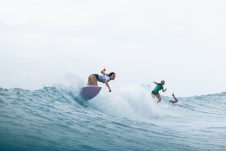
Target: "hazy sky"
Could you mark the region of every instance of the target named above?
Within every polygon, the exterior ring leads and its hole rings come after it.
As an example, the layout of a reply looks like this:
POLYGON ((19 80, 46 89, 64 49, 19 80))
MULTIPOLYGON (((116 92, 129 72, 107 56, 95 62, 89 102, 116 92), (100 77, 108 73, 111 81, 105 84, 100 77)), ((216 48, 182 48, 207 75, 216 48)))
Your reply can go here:
POLYGON ((66 74, 70 73, 76 75, 85 81, 90 73, 97 73, 104 67, 117 73, 117 77, 115 81, 111 83, 113 90, 123 85, 134 84, 132 85, 149 84, 153 87, 152 81, 166 80, 167 95, 174 91, 178 96, 187 96, 214 93, 226 91, 226 0, 220 0, 123 0, 19 0, 0 1, 0 87, 7 88, 17 87, 29 89, 35 89, 40 88, 44 85, 56 83, 66 74))

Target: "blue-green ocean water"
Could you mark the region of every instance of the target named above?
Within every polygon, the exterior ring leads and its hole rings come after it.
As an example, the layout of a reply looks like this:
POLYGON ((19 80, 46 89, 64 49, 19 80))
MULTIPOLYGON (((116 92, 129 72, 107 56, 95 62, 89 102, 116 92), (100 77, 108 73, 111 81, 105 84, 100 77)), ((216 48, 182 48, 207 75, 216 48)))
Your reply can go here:
POLYGON ((198 151, 202 150, 217 151, 222 151, 226 150, 226 93, 213 94, 200 96, 179 98, 179 102, 175 105, 168 103, 170 97, 164 97, 161 103, 158 104, 154 102, 150 95, 150 91, 146 90, 141 87, 130 87, 121 89, 113 93, 107 93, 103 91, 93 100, 86 102, 80 99, 77 91, 69 88, 55 86, 51 87, 45 87, 41 89, 33 91, 16 88, 14 89, 6 89, 0 88, 0 151, 75 151, 79 150, 90 151, 100 151, 104 150, 109 151, 198 151))

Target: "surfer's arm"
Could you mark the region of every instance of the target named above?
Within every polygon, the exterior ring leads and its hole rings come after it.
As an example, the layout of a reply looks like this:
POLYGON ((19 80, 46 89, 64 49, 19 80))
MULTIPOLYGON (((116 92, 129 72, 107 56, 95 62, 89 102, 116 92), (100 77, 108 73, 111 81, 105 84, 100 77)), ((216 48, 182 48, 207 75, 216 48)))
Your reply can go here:
POLYGON ((164 92, 168 90, 163 88, 162 91, 164 92))
POLYGON ((105 85, 108 87, 109 91, 110 93, 111 91, 110 87, 107 80, 105 83, 105 85))
POLYGON ((101 69, 101 74, 106 75, 105 71, 106 71, 105 67, 102 71, 101 69))
POLYGON ((159 84, 158 83, 154 81, 153 83, 155 84, 159 84))

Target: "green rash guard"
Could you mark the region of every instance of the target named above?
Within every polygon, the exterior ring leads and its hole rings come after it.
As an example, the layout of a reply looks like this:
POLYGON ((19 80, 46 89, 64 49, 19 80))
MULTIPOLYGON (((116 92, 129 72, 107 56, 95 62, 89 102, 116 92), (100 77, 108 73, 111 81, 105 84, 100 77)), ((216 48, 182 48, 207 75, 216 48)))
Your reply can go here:
POLYGON ((164 89, 163 88, 163 84, 159 83, 158 83, 152 92, 154 94, 158 94, 160 90, 164 89))

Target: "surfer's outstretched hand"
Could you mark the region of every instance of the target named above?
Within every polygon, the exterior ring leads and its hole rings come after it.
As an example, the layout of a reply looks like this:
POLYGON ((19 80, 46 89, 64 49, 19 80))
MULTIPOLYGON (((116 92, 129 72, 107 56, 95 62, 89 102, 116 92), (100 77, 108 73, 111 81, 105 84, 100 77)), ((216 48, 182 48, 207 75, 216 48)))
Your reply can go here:
POLYGON ((111 90, 108 91, 111 92, 111 90))

